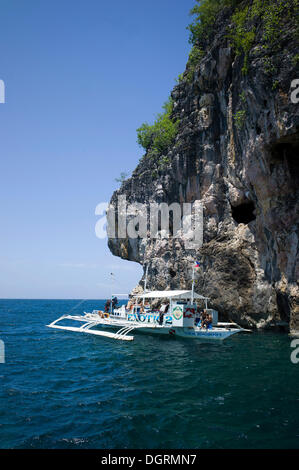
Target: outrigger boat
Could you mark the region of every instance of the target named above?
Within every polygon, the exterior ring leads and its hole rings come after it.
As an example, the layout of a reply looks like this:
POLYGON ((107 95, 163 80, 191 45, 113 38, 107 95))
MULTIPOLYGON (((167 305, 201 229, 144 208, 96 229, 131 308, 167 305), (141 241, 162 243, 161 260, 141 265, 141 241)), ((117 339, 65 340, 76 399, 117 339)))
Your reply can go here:
POLYGON ((99 310, 94 310, 90 313, 86 312, 82 315, 64 315, 46 326, 53 328, 102 336, 118 340, 131 341, 135 338, 131 333, 136 332, 169 335, 176 337, 190 338, 202 340, 224 340, 237 333, 251 330, 245 330, 235 323, 218 322, 218 312, 208 307, 208 298, 196 293, 192 284, 192 290, 151 291, 135 296, 135 304, 131 303, 130 309, 123 305, 118 308, 111 308, 110 314, 99 310), (200 308, 198 304, 204 302, 204 312, 210 315, 211 321, 208 327, 201 326, 200 308), (160 310, 155 310, 146 303, 151 300, 169 301, 163 305, 160 310), (57 324, 65 320, 79 322, 82 326, 72 326, 57 324))

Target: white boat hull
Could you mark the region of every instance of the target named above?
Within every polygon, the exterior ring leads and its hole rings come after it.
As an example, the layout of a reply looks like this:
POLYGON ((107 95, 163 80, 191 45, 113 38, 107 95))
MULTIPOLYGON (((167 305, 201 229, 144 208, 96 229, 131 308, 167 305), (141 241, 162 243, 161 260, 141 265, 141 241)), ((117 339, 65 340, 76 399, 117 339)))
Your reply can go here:
POLYGON ((83 316, 70 316, 72 315, 63 316, 51 323, 48 327, 69 331, 73 331, 101 336, 105 336, 109 338, 130 341, 135 338, 128 333, 134 332, 139 332, 149 334, 157 334, 192 339, 209 341, 213 340, 220 341, 244 330, 241 328, 231 328, 217 327, 207 330, 196 327, 182 328, 169 325, 164 325, 117 319, 103 319, 94 314, 87 314, 83 316), (84 324, 79 327, 59 325, 57 323, 63 320, 71 320, 81 322, 84 324), (104 330, 116 330, 116 333, 114 333, 104 330), (101 330, 94 329, 95 327, 101 330))

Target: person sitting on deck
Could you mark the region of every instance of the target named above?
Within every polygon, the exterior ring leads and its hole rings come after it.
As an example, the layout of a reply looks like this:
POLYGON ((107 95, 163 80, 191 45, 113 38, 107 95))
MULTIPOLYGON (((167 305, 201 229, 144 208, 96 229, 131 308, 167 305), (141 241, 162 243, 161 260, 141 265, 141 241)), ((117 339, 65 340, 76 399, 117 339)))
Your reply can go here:
POLYGON ((206 320, 206 314, 204 310, 202 310, 200 316, 200 327, 202 330, 205 326, 206 320))
POLYGON ((106 302, 105 307, 105 313, 108 313, 110 309, 111 301, 109 298, 106 302))
POLYGON ((212 324, 213 320, 211 315, 207 313, 206 312, 206 316, 205 319, 203 323, 203 327, 205 327, 207 329, 212 329, 212 324))

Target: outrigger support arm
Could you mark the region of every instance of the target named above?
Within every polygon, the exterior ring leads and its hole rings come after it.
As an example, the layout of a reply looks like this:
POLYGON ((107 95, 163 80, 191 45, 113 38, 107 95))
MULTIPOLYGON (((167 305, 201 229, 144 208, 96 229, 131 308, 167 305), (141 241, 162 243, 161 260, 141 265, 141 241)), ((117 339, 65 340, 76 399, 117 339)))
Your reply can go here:
POLYGON ((194 302, 194 281, 195 269, 193 265, 192 276, 192 288, 191 301, 192 306, 194 302))
MULTIPOLYGON (((47 325, 47 326, 51 328, 64 330, 69 331, 81 332, 95 335, 100 336, 104 336, 112 339, 128 341, 133 341, 134 337, 127 334, 138 328, 144 327, 143 323, 139 325, 133 324, 123 326, 115 333, 105 331, 93 330, 91 329, 96 325, 100 324, 105 325, 110 323, 104 320, 96 321, 92 318, 81 317, 69 315, 64 315, 47 325), (82 322, 84 324, 78 327, 57 325, 58 322, 65 319, 74 320, 82 322)), ((117 325, 117 322, 114 323, 117 325)))

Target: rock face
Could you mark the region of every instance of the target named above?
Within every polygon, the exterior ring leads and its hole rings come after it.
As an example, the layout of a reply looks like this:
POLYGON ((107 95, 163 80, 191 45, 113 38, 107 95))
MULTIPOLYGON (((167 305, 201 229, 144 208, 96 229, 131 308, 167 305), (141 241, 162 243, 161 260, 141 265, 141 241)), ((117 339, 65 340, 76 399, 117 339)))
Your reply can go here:
POLYGON ((269 71, 269 56, 257 41, 249 56, 250 65, 247 75, 242 74, 243 57, 234 53, 227 38, 227 32, 231 19, 229 12, 222 12, 216 23, 214 36, 197 66, 192 80, 183 79, 172 91, 174 105, 173 118, 180 120, 179 131, 174 144, 167 152, 166 165, 162 166, 152 159, 144 157, 132 175, 112 196, 111 203, 115 204, 119 195, 126 195, 128 203, 168 203, 201 201, 204 209, 204 243, 199 250, 186 250, 181 239, 150 239, 110 238, 108 242, 112 254, 149 266, 149 289, 190 288, 192 263, 197 259, 201 259, 201 265, 196 274, 196 290, 210 297, 212 306, 218 310, 222 319, 231 319, 249 327, 266 328, 277 326, 299 330, 298 248, 299 144, 299 105, 291 102, 291 81, 299 77, 292 59, 298 46, 294 41, 294 27, 291 23, 281 37, 280 48, 271 53, 271 71, 269 71))

